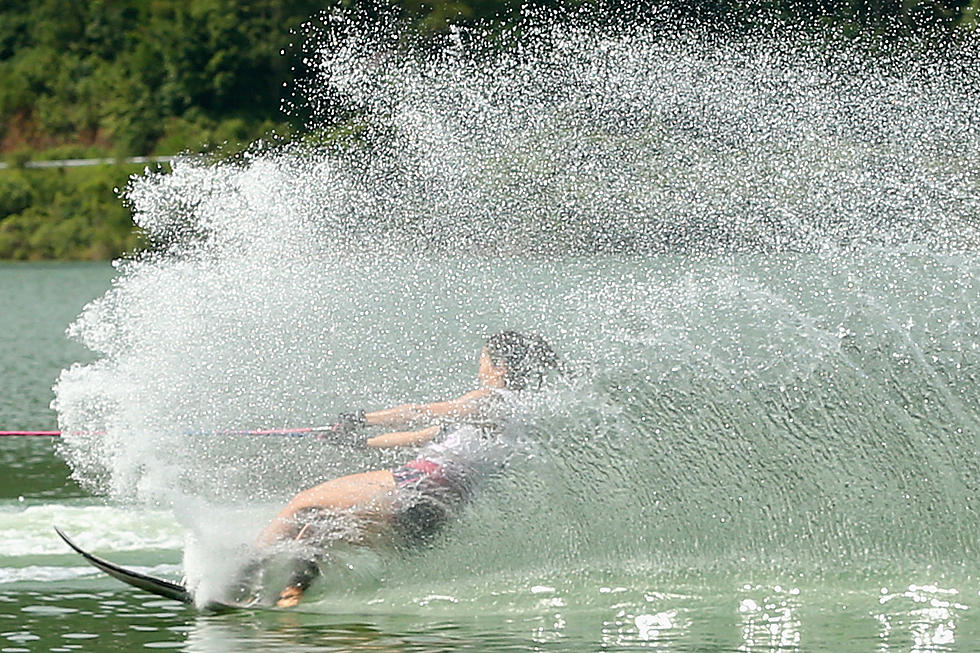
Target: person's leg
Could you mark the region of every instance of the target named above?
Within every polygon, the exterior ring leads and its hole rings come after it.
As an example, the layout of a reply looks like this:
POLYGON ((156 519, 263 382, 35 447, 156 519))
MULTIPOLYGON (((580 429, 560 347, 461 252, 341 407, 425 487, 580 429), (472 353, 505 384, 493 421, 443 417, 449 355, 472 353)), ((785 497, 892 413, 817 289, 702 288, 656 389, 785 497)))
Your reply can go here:
POLYGON ((276 602, 276 606, 282 608, 293 607, 301 601, 306 590, 318 576, 320 572, 317 562, 313 560, 297 560, 295 568, 286 582, 286 586, 282 589, 276 602))
MULTIPOLYGON (((386 521, 392 513, 396 482, 389 469, 346 476, 329 481, 299 493, 281 510, 279 514, 262 532, 257 539, 258 547, 267 547, 287 539, 302 540, 307 533, 309 526, 300 524, 302 513, 324 510, 334 512, 347 512, 362 525, 372 521, 386 521)), ((292 607, 299 603, 305 591, 319 572, 314 560, 297 560, 297 567, 277 600, 277 607, 292 607)))
POLYGON ((393 497, 396 486, 394 478, 390 470, 381 470, 347 476, 329 481, 299 493, 287 504, 279 514, 262 532, 257 539, 257 544, 262 547, 269 546, 279 541, 296 537, 296 515, 302 511, 313 509, 321 509, 340 512, 345 511, 356 512, 359 518, 382 520, 392 513, 393 497))

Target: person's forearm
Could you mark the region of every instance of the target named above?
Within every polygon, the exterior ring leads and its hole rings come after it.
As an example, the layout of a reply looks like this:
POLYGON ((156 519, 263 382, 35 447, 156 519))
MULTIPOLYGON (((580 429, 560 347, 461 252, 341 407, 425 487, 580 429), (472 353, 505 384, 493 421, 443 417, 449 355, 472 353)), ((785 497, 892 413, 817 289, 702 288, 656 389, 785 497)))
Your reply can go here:
POLYGON ((425 405, 415 404, 405 404, 396 407, 365 413, 365 421, 368 426, 394 427, 403 426, 412 426, 430 418, 425 405))
POLYGON ((491 389, 480 389, 468 393, 455 400, 438 402, 426 404, 405 404, 393 408, 369 412, 364 414, 365 425, 370 426, 395 427, 408 427, 425 425, 435 420, 446 419, 459 419, 469 417, 477 414, 483 404, 491 395, 491 389))
POLYGON ((418 431, 396 432, 388 433, 370 438, 366 441, 366 446, 374 448, 383 448, 409 446, 414 446, 424 444, 429 441, 439 433, 439 426, 434 426, 429 428, 418 431))

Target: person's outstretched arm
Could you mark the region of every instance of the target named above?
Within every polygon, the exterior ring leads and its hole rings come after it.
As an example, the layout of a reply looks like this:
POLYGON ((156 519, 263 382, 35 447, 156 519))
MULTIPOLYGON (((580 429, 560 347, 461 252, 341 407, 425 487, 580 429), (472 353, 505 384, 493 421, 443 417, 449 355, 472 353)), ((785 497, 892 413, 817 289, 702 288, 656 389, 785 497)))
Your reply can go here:
POLYGON ((458 419, 470 417, 478 414, 483 407, 486 399, 491 396, 493 390, 484 388, 467 393, 454 400, 424 404, 406 404, 387 409, 365 413, 364 418, 366 426, 401 427, 409 427, 421 425, 439 419, 458 419))
POLYGON ((430 441, 439 433, 440 426, 433 426, 428 428, 416 431, 390 432, 367 439, 365 444, 369 447, 378 448, 388 448, 408 446, 416 446, 424 444, 430 441))

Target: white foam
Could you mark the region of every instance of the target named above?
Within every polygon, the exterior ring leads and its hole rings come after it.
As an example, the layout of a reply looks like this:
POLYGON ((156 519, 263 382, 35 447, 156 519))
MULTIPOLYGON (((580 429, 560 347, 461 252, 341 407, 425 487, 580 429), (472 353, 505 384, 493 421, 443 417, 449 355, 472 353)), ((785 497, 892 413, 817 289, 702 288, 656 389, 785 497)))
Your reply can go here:
POLYGON ((84 549, 95 551, 135 551, 147 549, 182 549, 185 533, 175 522, 170 511, 148 511, 99 506, 44 505, 22 508, 11 506, 0 510, 0 529, 5 535, 0 541, 0 557, 18 557, 67 553, 69 549, 53 530, 53 526, 58 526, 84 549))

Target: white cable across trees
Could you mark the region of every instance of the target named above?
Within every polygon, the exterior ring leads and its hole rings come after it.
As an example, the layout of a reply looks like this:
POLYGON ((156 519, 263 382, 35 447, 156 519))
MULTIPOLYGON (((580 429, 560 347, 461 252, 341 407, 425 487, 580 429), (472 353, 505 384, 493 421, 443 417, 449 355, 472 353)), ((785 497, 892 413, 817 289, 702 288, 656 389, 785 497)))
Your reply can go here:
POLYGON ((12 165, 5 162, 0 162, 0 169, 7 169, 13 167, 36 168, 64 168, 103 165, 153 163, 170 162, 177 158, 173 155, 168 156, 138 156, 119 159, 112 158, 73 159, 26 161, 20 166, 12 165))

